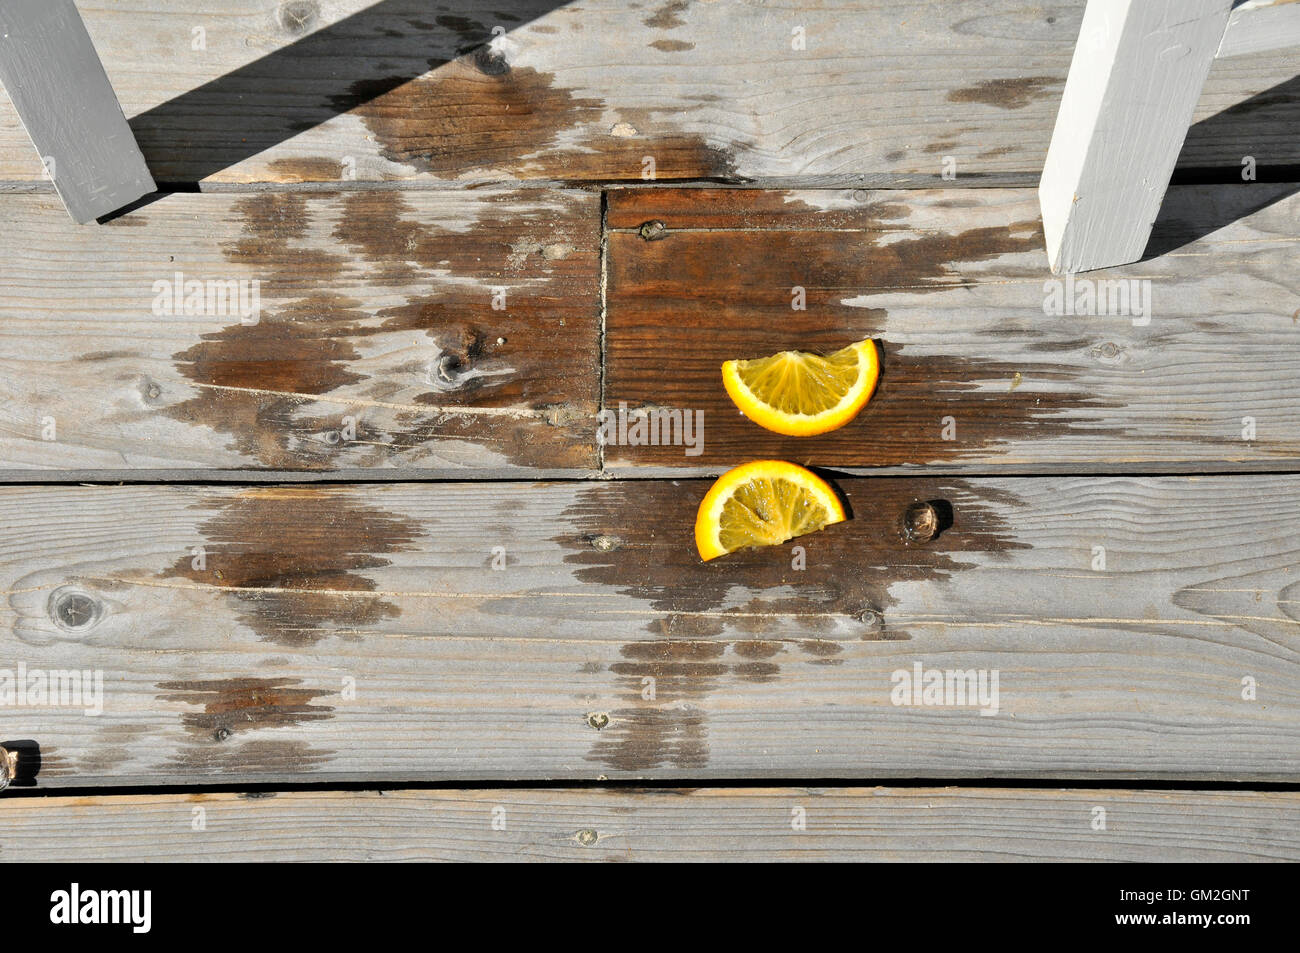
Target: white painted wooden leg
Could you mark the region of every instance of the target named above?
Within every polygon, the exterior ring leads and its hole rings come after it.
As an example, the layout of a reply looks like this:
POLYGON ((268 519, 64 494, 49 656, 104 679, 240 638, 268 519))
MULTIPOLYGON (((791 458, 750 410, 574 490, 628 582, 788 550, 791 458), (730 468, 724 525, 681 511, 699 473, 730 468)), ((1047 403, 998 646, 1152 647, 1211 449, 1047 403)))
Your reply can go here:
POLYGON ((1129 263, 1142 256, 1207 75, 1224 33, 1233 0, 1088 0, 1039 190, 1048 254, 1053 273, 1076 272, 1129 263))

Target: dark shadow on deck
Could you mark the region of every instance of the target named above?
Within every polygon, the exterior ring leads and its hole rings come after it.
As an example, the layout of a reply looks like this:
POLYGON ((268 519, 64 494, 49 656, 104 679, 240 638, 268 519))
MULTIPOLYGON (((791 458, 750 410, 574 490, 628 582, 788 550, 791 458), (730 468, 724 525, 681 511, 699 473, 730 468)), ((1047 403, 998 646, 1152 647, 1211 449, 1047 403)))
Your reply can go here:
POLYGON ((184 183, 196 182, 239 163, 329 119, 353 109, 467 53, 480 49, 479 67, 490 73, 494 65, 485 47, 498 25, 508 32, 564 5, 568 0, 453 0, 448 4, 434 4, 426 0, 383 0, 339 22, 314 30, 319 11, 314 0, 292 0, 279 6, 274 25, 281 32, 306 34, 293 43, 132 118, 129 123, 156 177, 174 187, 176 176, 157 175, 161 156, 184 151, 184 183))
POLYGON ((1172 186, 1202 183, 1217 186, 1210 190, 1169 188, 1162 205, 1142 260, 1148 260, 1176 250, 1290 196, 1300 190, 1300 169, 1293 165, 1270 164, 1267 143, 1259 139, 1263 133, 1275 142, 1300 136, 1300 75, 1277 85, 1190 127, 1182 152, 1207 141, 1240 143, 1241 157, 1253 156, 1256 161, 1256 181, 1242 181, 1242 166, 1223 169, 1175 171, 1172 186))

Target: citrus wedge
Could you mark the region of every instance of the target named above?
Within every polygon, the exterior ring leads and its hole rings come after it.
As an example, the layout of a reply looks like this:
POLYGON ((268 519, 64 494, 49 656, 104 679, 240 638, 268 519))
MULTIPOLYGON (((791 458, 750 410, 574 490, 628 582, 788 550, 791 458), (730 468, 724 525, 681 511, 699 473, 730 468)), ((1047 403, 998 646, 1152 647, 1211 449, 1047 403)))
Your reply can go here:
POLYGON ((878 379, 880 366, 878 350, 874 341, 864 340, 848 346, 828 356, 796 351, 784 351, 765 358, 727 361, 722 366, 723 383, 731 399, 746 416, 764 428, 784 435, 807 436, 825 433, 843 426, 856 416, 872 395, 878 379))
POLYGON ((832 488, 822 479, 806 469, 788 462, 765 460, 744 464, 725 473, 714 483, 699 506, 695 527, 696 546, 702 559, 706 561, 739 549, 775 545, 846 519, 844 508, 832 488))

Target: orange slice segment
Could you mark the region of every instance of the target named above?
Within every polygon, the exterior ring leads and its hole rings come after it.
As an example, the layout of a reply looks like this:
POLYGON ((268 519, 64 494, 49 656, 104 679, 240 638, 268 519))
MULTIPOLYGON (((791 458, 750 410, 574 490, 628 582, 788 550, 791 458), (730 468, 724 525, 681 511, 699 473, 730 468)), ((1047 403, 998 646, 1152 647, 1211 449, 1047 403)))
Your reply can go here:
POLYGON ((871 397, 879 376, 880 365, 878 349, 874 341, 864 340, 848 346, 828 356, 796 351, 784 351, 765 358, 727 361, 722 366, 723 383, 731 399, 746 416, 764 428, 784 435, 809 436, 825 433, 843 426, 855 417, 871 397))
POLYGON ((699 506, 695 527, 696 546, 702 559, 706 561, 739 549, 775 545, 847 519, 843 506, 829 484, 805 468, 783 461, 764 460, 744 464, 725 473, 714 483, 699 506))

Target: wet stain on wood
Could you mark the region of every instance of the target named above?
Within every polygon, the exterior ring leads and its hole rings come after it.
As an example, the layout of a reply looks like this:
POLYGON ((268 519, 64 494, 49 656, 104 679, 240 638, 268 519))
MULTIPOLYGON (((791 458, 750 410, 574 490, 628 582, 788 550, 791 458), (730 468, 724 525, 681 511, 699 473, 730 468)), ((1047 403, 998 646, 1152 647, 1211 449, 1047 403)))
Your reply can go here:
POLYGON ((1061 78, 1046 76, 1025 77, 989 80, 949 92, 948 102, 989 105, 1009 110, 1024 108, 1038 99, 1054 95, 1056 88, 1062 84, 1061 78))
POLYGON ((132 749, 136 743, 148 737, 152 726, 145 723, 110 723, 97 727, 94 738, 77 761, 77 772, 88 775, 116 774, 121 768, 132 756, 132 749))
POLYGON ((183 770, 205 773, 232 771, 258 773, 307 771, 327 763, 335 752, 314 748, 300 737, 241 739, 242 733, 268 729, 294 728, 333 717, 334 707, 315 703, 317 699, 334 694, 333 690, 302 687, 300 680, 287 678, 237 678, 181 680, 158 683, 158 701, 184 704, 200 710, 183 712, 180 722, 192 740, 171 757, 172 763, 183 770))
MULTIPOLYGON (((728 227, 709 229, 707 211, 691 221, 692 231, 674 231, 674 218, 666 215, 667 237, 647 243, 624 231, 610 235, 606 405, 686 407, 704 413, 703 454, 687 458, 682 446, 606 446, 607 465, 732 465, 737 459, 769 456, 824 465, 865 467, 945 462, 1018 441, 1041 440, 1080 430, 1109 435, 1121 430, 1111 397, 1068 386, 1082 373, 1058 356, 1065 349, 1087 350, 1094 342, 1085 337, 1063 340, 1058 332, 1030 325, 994 327, 983 338, 984 353, 924 351, 889 340, 888 309, 870 306, 870 295, 931 293, 961 288, 972 282, 971 264, 1042 252, 1041 225, 1033 221, 967 228, 953 232, 900 230, 895 208, 882 208, 878 230, 866 224, 874 211, 842 209, 827 214, 862 231, 844 231, 838 226, 753 228, 765 221, 810 222, 812 212, 795 207, 769 216, 727 207, 719 215, 728 227), (769 433, 741 417, 721 386, 718 369, 725 359, 758 357, 791 347, 828 353, 858 339, 882 337, 883 367, 877 391, 863 412, 847 426, 810 442, 769 433), (804 288, 805 310, 791 310, 791 288, 804 288), (1002 338, 1008 342, 1006 359, 995 356, 1002 338)), ((1041 281, 1036 258, 997 272, 1002 280, 1025 274, 1041 281)), ((727 201, 741 206, 748 200, 739 190, 727 201)), ((657 198, 642 212, 659 210, 657 198)), ((754 200, 771 205, 773 196, 754 200)))
MULTIPOLYGON (((1006 513, 1020 502, 1010 495, 956 479, 848 479, 837 481, 851 508, 853 519, 782 546, 739 553, 702 564, 692 546, 695 511, 708 481, 644 481, 593 485, 563 514, 574 530, 558 539, 578 579, 643 601, 652 619, 645 627, 652 637, 624 644, 621 660, 608 666, 625 705, 610 712, 611 723, 594 742, 588 759, 630 774, 666 765, 685 769, 702 767, 708 760, 708 698, 731 682, 764 683, 779 679, 786 665, 838 665, 854 643, 911 638, 905 628, 889 620, 895 584, 941 583, 952 575, 1029 546, 1016 538, 1006 513), (900 518, 907 506, 918 499, 942 499, 952 503, 954 524, 929 545, 909 545, 900 534, 900 518), (624 545, 602 552, 587 541, 601 535, 617 535, 624 545), (791 549, 804 547, 803 569, 795 568, 791 549)), ((621 611, 614 626, 628 618, 621 611)))
POLYGON ((216 511, 199 526, 205 551, 204 565, 198 569, 188 553, 163 574, 163 578, 182 578, 227 592, 237 607, 239 618, 264 640, 301 648, 335 635, 346 636, 399 615, 398 605, 381 596, 370 594, 377 586, 363 571, 391 564, 384 555, 407 549, 422 534, 418 524, 363 501, 353 490, 337 487, 251 487, 234 494, 206 497, 199 506, 216 511))
POLYGON ((469 56, 445 64, 432 73, 396 86, 389 80, 359 81, 351 94, 363 103, 354 109, 378 141, 385 158, 420 170, 451 176, 489 169, 506 169, 519 162, 521 156, 546 151, 564 130, 599 118, 603 104, 597 98, 575 96, 571 90, 554 86, 554 75, 526 67, 512 68, 500 75, 486 75, 469 56))
POLYGON ((345 170, 343 164, 336 160, 324 157, 287 157, 272 161, 268 165, 271 181, 290 183, 303 182, 337 181, 342 179, 345 170))
POLYGON ((644 156, 654 157, 656 180, 734 178, 732 148, 711 144, 696 136, 672 132, 655 136, 651 130, 664 124, 637 120, 644 111, 631 110, 622 118, 646 135, 629 139, 603 134, 604 101, 555 84, 555 74, 467 54, 413 80, 397 83, 391 79, 358 82, 348 94, 349 108, 363 121, 380 146, 381 154, 391 161, 443 177, 482 177, 486 171, 520 177, 542 177, 573 181, 599 179, 642 179, 644 156))
POLYGON ((329 764, 335 755, 335 750, 317 748, 298 740, 269 740, 256 739, 234 744, 189 745, 169 759, 172 765, 179 770, 201 774, 223 774, 231 772, 261 774, 283 774, 290 775, 317 770, 329 764))
POLYGON ((962 556, 996 555, 1027 548, 1001 514, 1019 501, 960 479, 846 478, 835 482, 850 506, 852 519, 778 547, 739 552, 702 564, 693 546, 693 519, 709 481, 606 483, 586 487, 563 515, 573 531, 555 539, 568 551, 564 557, 579 579, 644 601, 654 619, 644 627, 653 635, 675 640, 743 636, 757 641, 746 653, 774 652, 787 639, 798 636, 800 649, 822 658, 838 654, 833 647, 844 641, 907 637, 889 624, 890 588, 899 583, 938 582, 977 563, 962 556), (905 509, 918 499, 950 502, 954 524, 930 544, 909 545, 901 535, 900 522, 905 509), (588 536, 614 534, 626 541, 617 550, 603 551, 591 547, 588 536), (792 547, 803 547, 803 569, 795 568, 792 547), (884 613, 884 625, 873 614, 884 613))
POLYGON ((202 707, 202 711, 182 713, 181 723, 190 733, 206 740, 223 740, 238 732, 266 728, 293 726, 332 717, 333 706, 313 704, 316 699, 336 693, 331 690, 302 688, 300 680, 288 678, 238 678, 232 679, 171 681, 160 683, 158 700, 202 707))
POLYGON ((652 14, 643 20, 644 25, 657 29, 670 30, 686 25, 686 21, 679 16, 690 6, 689 0, 670 0, 658 7, 652 14))
POLYGON ((579 282, 596 278, 595 252, 586 238, 593 227, 574 212, 522 208, 508 193, 485 194, 475 205, 479 218, 466 228, 419 221, 407 200, 394 192, 362 192, 333 197, 274 192, 245 198, 234 205, 243 233, 224 248, 226 258, 256 276, 268 304, 253 322, 233 322, 172 357, 180 374, 195 384, 198 393, 165 409, 170 417, 229 435, 234 450, 264 467, 326 469, 346 453, 352 465, 371 465, 442 439, 481 444, 510 461, 535 462, 545 447, 553 446, 561 459, 555 465, 588 465, 590 434, 574 420, 562 440, 536 440, 548 409, 586 391, 594 414, 594 375, 584 376, 595 354, 589 326, 575 310, 587 305, 579 282), (428 339, 401 375, 371 376, 356 369, 364 350, 395 341, 409 349, 409 331, 428 339), (384 429, 348 446, 338 439, 343 416, 359 417, 375 401, 394 404, 369 414, 384 418, 384 429), (450 416, 447 407, 518 408, 517 414, 450 416), (362 300, 363 289, 393 293, 400 303, 377 309, 362 300), (494 309, 492 287, 509 285, 509 308, 494 309), (334 244, 320 240, 321 229, 330 229, 334 244), (335 395, 321 405, 314 398, 335 395))

